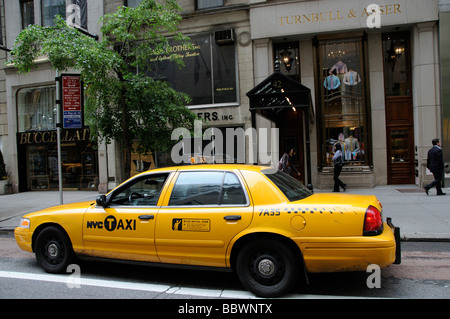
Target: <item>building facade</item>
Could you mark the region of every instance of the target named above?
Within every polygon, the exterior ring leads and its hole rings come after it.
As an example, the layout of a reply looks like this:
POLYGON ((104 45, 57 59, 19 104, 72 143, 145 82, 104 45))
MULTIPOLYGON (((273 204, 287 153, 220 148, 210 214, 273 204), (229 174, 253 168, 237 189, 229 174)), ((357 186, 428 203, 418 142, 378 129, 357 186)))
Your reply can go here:
MULTIPOLYGON (((7 168, 9 172, 9 181, 13 192, 36 190, 57 190, 59 186, 56 125, 57 121, 56 94, 56 72, 45 58, 36 61, 37 68, 26 74, 20 74, 13 65, 3 64, 12 57, 8 51, 12 48, 15 40, 20 31, 31 24, 37 24, 43 26, 51 26, 53 22, 53 17, 58 14, 69 19, 75 10, 73 6, 77 1, 60 1, 36 0, 34 1, 6 1, 2 2, 3 49, 5 59, 2 64, 2 74, 5 80, 4 92, 6 103, 7 128, 1 137, 1 143, 7 162, 7 168)), ((63 129, 61 136, 62 172, 63 187, 67 189, 80 190, 98 190, 99 170, 99 152, 97 148, 89 139, 89 127, 81 127, 79 130, 63 129)), ((103 3, 96 1, 85 1, 80 7, 81 18, 77 23, 94 34, 99 32, 99 26, 97 22, 103 14, 103 3)))
MULTIPOLYGON (((190 37, 194 45, 193 51, 172 44, 183 56, 185 67, 179 71, 161 57, 153 57, 158 73, 154 76, 168 81, 178 90, 187 92, 193 101, 187 106, 203 120, 202 133, 209 127, 217 127, 225 138, 245 147, 244 162, 271 164, 260 159, 270 157, 272 166, 276 164, 286 148, 294 148, 293 164, 301 174, 297 177, 321 189, 331 189, 333 184, 332 156, 336 143, 341 143, 346 161, 341 178, 350 187, 371 187, 389 184, 426 184, 432 177, 426 166, 427 151, 434 136, 443 138, 444 154, 447 141, 445 96, 448 86, 444 80, 442 42, 446 18, 446 1, 394 0, 378 0, 374 9, 367 7, 375 1, 342 1, 190 0, 179 0, 183 10, 180 30, 190 37), (293 107, 252 112, 246 93, 273 74, 276 57, 280 62, 280 73, 311 89, 311 107, 305 110, 293 107), (263 145, 245 133, 253 128, 259 134, 266 134, 263 145), (311 166, 311 180, 307 180, 307 161, 311 166), (256 146, 257 156, 252 153, 256 146)), ((4 67, 4 103, 0 113, 0 120, 7 116, 7 124, 0 122, 1 145, 6 155, 13 191, 55 189, 53 104, 55 91, 55 72, 46 61, 38 61, 38 68, 26 75, 18 74, 12 65, 4 67)), ((104 193, 122 181, 122 151, 117 143, 92 147, 89 140, 89 128, 63 132, 63 171, 66 189, 94 189, 104 193)), ((54 5, 58 1, 34 0, 35 1, 2 2, 2 22, 4 45, 10 48, 22 28, 30 23, 45 25, 50 22, 49 15, 64 11, 73 1, 62 0, 60 8, 54 5)), ((122 5, 135 6, 141 1, 104 0, 106 1, 87 1, 85 22, 90 33, 99 33, 98 19, 122 5)), ((149 157, 134 154, 132 172, 172 163, 170 154, 155 154, 149 157)), ((243 161, 238 147, 224 149, 215 152, 230 162, 243 161)), ((204 135, 199 149, 190 150, 193 156, 202 155, 202 147, 211 141, 204 135)))
POLYGON ((315 115, 315 122, 312 129, 311 155, 318 168, 313 171, 313 183, 320 188, 330 188, 333 182, 332 177, 331 159, 334 143, 339 142, 342 146, 347 163, 341 176, 348 185, 371 187, 378 185, 407 183, 421 185, 428 178, 426 170, 426 153, 434 136, 441 136, 441 119, 438 41, 438 28, 439 10, 437 1, 424 3, 419 1, 378 1, 380 27, 368 28, 371 13, 367 8, 371 1, 318 1, 270 2, 263 1, 252 6, 250 13, 252 36, 255 46, 255 79, 261 79, 271 73, 271 68, 263 68, 266 57, 274 52, 276 46, 288 46, 299 52, 300 82, 313 90, 315 115))

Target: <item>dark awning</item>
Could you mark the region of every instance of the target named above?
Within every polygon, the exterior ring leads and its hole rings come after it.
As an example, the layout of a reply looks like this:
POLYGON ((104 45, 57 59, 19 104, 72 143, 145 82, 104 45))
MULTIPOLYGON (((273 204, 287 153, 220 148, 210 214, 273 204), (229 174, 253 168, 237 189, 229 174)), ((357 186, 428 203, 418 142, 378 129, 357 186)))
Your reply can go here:
POLYGON ((312 105, 311 90, 305 86, 280 72, 279 63, 278 59, 275 63, 275 72, 268 77, 247 93, 250 103, 250 110, 252 114, 252 125, 255 129, 256 122, 255 113, 264 114, 271 117, 283 109, 292 108, 301 109, 305 117, 305 127, 304 132, 306 148, 306 161, 307 183, 311 185, 311 158, 310 149, 309 122, 313 123, 314 119, 314 114, 312 105))
POLYGON ((261 110, 270 110, 293 107, 307 109, 311 107, 311 90, 305 86, 278 71, 276 71, 247 93, 250 101, 250 111, 261 110))

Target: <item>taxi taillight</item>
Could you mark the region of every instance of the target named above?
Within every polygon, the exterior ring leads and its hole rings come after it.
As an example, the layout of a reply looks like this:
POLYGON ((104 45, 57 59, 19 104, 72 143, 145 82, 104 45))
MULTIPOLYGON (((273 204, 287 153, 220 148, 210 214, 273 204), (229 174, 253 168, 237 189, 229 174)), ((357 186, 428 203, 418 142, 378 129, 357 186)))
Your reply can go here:
POLYGON ((364 220, 363 235, 370 236, 376 235, 380 234, 383 230, 382 214, 381 213, 377 208, 373 206, 369 206, 366 211, 364 220))

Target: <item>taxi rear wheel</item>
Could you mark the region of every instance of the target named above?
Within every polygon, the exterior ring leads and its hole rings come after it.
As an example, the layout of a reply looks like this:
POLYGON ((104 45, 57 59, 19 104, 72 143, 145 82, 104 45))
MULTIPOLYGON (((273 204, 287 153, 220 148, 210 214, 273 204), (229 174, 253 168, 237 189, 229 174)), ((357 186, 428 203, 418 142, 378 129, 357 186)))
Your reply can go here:
POLYGON ((57 227, 53 226, 49 226, 42 230, 37 237, 36 241, 35 250, 36 259, 38 263, 46 272, 53 273, 65 273, 68 265, 70 264, 74 256, 70 240, 64 231, 57 227))
POLYGON ((242 248, 237 257, 236 264, 236 271, 239 278, 244 287, 258 296, 263 297, 277 297, 285 294, 292 290, 299 280, 300 266, 297 256, 293 250, 282 242, 274 240, 259 240, 256 242, 251 242, 242 248))

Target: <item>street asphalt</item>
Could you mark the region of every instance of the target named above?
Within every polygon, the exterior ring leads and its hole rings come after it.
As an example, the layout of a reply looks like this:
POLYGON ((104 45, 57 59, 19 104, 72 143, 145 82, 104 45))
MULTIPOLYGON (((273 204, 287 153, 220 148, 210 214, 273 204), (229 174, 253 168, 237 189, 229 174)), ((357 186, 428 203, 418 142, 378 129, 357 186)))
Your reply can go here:
MULTIPOLYGON (((450 241, 450 187, 442 190, 448 194, 444 196, 436 196, 436 190, 432 189, 427 196, 422 188, 412 185, 391 185, 365 189, 347 189, 346 194, 376 195, 383 205, 383 218, 391 217, 394 225, 400 227, 402 240, 450 241)), ((22 216, 30 212, 57 205, 60 203, 59 191, 35 191, 14 194, 0 195, 0 231, 12 231, 19 223, 22 216)), ((63 191, 63 204, 81 201, 94 201, 99 193, 90 191, 63 191)), ((314 190, 321 193, 325 190, 314 190)))

